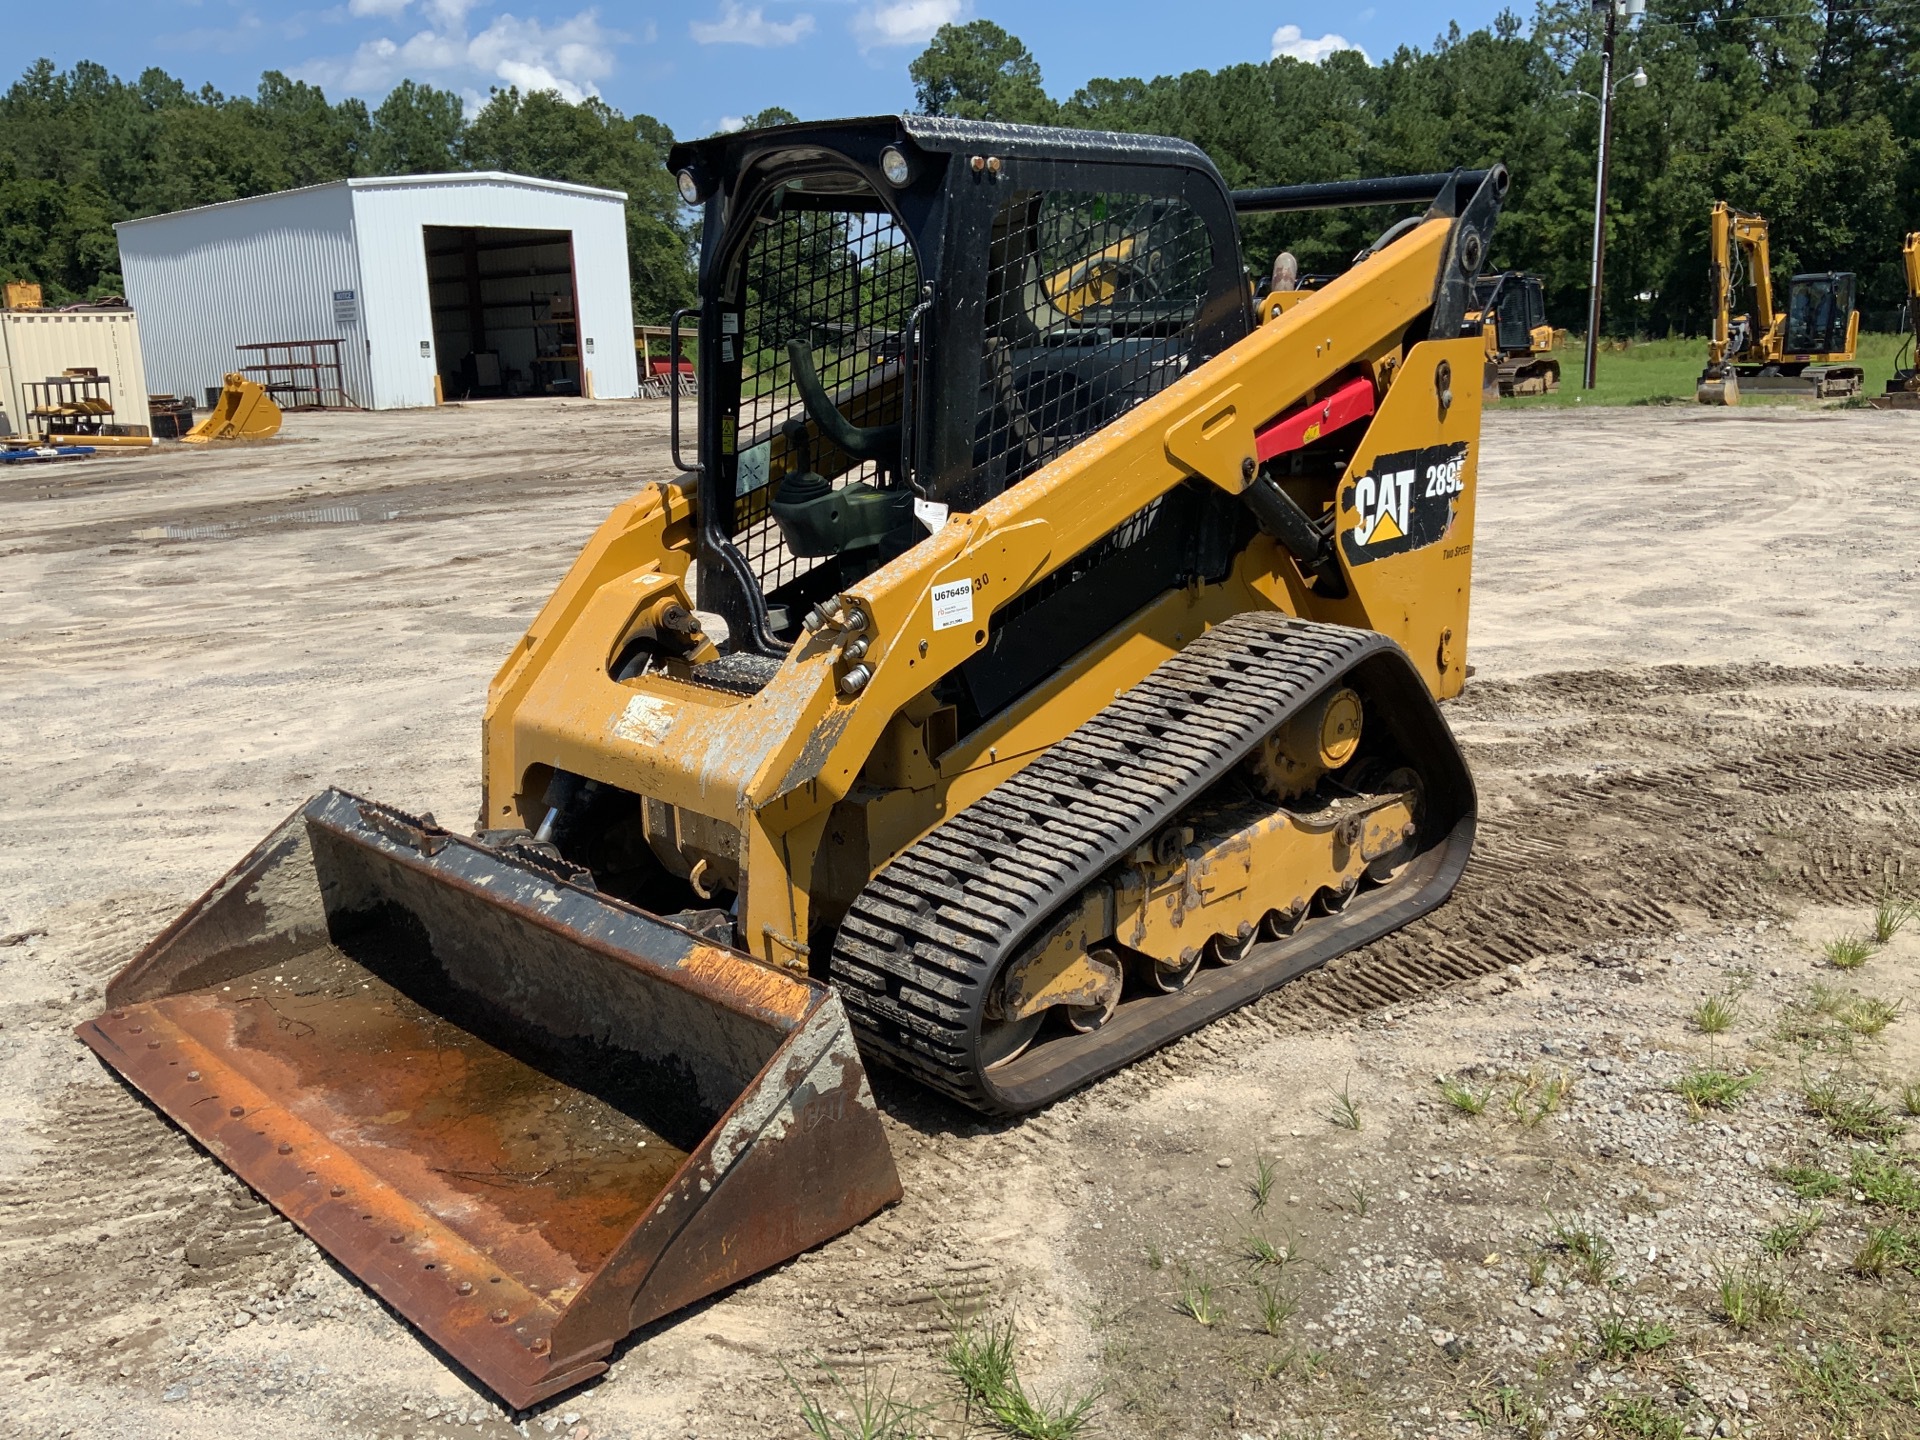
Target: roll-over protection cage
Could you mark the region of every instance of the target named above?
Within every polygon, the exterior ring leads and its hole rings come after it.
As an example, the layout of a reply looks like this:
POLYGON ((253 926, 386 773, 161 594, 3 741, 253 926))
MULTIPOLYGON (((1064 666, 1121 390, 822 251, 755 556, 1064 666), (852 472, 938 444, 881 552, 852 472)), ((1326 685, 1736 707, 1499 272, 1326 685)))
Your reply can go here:
MULTIPOLYGON (((701 206, 697 460, 683 459, 676 408, 675 460, 699 476, 699 605, 727 622, 729 651, 784 656, 806 609, 925 536, 928 522, 902 503, 855 554, 810 554, 781 523, 782 479, 799 471, 857 505, 894 490, 955 512, 974 508, 1250 332, 1256 320, 1235 214, 1422 203, 1448 214, 1474 194, 1487 172, 1463 171, 1231 192, 1200 149, 1177 139, 910 116, 773 127, 677 145, 668 156, 684 196, 701 206), (837 410, 847 423, 819 424, 820 410, 837 410)), ((1129 545, 1193 518, 1159 502, 1125 526, 1129 545)), ((1436 310, 1464 311, 1470 273, 1436 277, 1436 310)))

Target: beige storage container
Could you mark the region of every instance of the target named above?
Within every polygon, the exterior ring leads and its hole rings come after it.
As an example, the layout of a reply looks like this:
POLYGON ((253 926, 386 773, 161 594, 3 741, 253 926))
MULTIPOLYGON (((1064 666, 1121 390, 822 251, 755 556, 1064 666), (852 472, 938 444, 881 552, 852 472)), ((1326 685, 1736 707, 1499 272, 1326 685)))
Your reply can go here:
POLYGON ((24 433, 28 428, 28 386, 71 368, 91 367, 110 378, 114 425, 150 426, 145 374, 140 352, 136 316, 132 310, 61 311, 0 310, 0 407, 6 418, 0 433, 24 433))

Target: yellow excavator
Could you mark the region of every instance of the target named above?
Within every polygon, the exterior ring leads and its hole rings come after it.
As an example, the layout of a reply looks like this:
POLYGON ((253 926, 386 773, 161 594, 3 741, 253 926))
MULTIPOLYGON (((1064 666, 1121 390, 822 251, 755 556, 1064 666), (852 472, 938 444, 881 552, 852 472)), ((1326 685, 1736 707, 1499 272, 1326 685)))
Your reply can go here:
POLYGON ((1468 320, 1482 324, 1486 348, 1483 388, 1488 399, 1553 393, 1559 389, 1560 364, 1553 354, 1565 340, 1566 330, 1553 328, 1546 319, 1543 282, 1539 276, 1512 271, 1479 278, 1475 288, 1475 307, 1468 320))
POLYGON ((1786 310, 1775 310, 1767 220, 1716 201, 1710 219, 1709 302, 1714 309, 1708 361, 1698 383, 1696 398, 1703 404, 1736 405, 1742 391, 1824 398, 1858 395, 1865 375, 1854 359, 1857 338, 1856 275, 1844 272, 1798 274, 1790 278, 1786 310), (1750 298, 1747 311, 1735 315, 1736 290, 1744 289, 1750 298))
POLYGON ((511 1405, 526 1406, 596 1375, 626 1333, 842 1232, 901 1194, 865 1067, 881 1064, 989 1116, 1026 1114, 1443 903, 1467 862, 1476 816, 1472 779, 1437 703, 1464 685, 1484 339, 1466 313, 1509 179, 1499 169, 1230 193, 1206 155, 1184 141, 890 116, 742 132, 673 148, 680 193, 702 211, 697 418, 689 446, 674 397, 671 447, 682 478, 646 486, 610 514, 491 682, 482 739, 482 810, 473 834, 333 789, 314 797, 123 969, 81 1038, 251 1186, 511 1405), (1236 215, 1296 208, 1311 201, 1418 206, 1303 306, 1262 319, 1246 286, 1236 215))
POLYGON ((1906 327, 1908 334, 1893 374, 1887 383, 1885 393, 1869 402, 1875 407, 1883 409, 1920 408, 1920 361, 1915 354, 1915 337, 1920 334, 1920 230, 1906 235, 1902 256, 1906 288, 1906 327))

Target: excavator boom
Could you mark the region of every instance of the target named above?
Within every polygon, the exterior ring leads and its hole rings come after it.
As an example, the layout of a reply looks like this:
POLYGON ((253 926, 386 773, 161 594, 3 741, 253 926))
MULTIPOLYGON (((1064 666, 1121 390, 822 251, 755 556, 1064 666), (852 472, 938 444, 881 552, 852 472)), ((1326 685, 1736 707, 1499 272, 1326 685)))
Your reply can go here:
POLYGON ((1906 292, 1904 312, 1906 336, 1883 395, 1874 397, 1870 403, 1880 409, 1920 409, 1920 369, 1915 369, 1915 336, 1920 333, 1920 230, 1906 235, 1902 255, 1906 292))

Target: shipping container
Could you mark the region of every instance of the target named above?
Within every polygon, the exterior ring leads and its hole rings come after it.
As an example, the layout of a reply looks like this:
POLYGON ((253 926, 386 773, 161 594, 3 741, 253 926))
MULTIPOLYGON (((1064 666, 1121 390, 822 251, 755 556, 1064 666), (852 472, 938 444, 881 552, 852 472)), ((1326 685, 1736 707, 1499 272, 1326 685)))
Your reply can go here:
POLYGON ((126 309, 91 310, 0 310, 0 411, 5 412, 0 433, 28 433, 32 403, 28 387, 74 369, 93 368, 109 380, 114 425, 140 427, 141 434, 149 424, 148 393, 135 311, 126 309))

